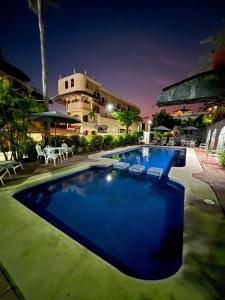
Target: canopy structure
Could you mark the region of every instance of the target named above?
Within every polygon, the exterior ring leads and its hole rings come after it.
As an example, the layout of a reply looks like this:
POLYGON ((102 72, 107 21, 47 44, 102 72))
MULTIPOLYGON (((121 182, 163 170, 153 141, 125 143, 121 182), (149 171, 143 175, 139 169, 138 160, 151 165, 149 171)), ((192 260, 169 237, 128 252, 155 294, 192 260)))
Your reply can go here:
POLYGON ((82 122, 78 119, 74 117, 71 117, 69 116, 56 111, 48 111, 46 112, 36 113, 31 115, 30 118, 31 120, 36 121, 50 123, 54 123, 55 129, 55 147, 56 145, 56 124, 62 123, 69 124, 81 123, 82 122))
POLYGON ((183 129, 187 131, 191 131, 200 130, 197 128, 192 126, 188 126, 184 128, 183 129))
POLYGON ((155 127, 154 130, 165 131, 169 131, 170 129, 164 126, 157 126, 159 127, 155 127))
POLYGON ((219 69, 217 70, 213 70, 197 74, 165 88, 164 88, 157 101, 157 105, 161 107, 164 106, 185 104, 200 103, 204 102, 209 104, 216 105, 220 104, 225 103, 225 69, 219 69))

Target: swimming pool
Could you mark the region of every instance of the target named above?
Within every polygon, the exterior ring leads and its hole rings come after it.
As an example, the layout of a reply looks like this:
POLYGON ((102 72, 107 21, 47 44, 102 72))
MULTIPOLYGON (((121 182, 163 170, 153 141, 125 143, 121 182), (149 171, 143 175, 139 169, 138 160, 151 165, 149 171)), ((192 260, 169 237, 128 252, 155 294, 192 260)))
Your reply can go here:
POLYGON ((170 170, 171 166, 177 166, 181 167, 185 165, 186 155, 186 149, 166 148, 162 148, 144 146, 142 147, 136 148, 132 150, 128 150, 121 152, 113 154, 103 155, 106 157, 129 163, 132 165, 135 164, 139 164, 144 165, 146 170, 151 167, 157 167, 163 169, 163 176, 167 176, 170 170))
POLYGON ((145 174, 137 176, 127 173, 120 173, 110 168, 105 169, 93 168, 88 170, 33 187, 17 193, 13 196, 19 201, 37 214, 87 248, 124 273, 137 278, 154 280, 165 278, 175 273, 180 267, 182 263, 184 187, 179 184, 165 177, 160 181, 153 181, 145 174))

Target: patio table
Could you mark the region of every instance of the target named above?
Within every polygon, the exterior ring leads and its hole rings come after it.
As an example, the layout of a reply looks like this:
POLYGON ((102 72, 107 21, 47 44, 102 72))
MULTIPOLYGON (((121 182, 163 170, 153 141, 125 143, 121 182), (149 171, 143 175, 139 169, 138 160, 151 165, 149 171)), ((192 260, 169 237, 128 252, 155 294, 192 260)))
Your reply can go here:
POLYGON ((61 157, 62 155, 65 161, 64 151, 66 149, 63 147, 52 147, 52 148, 54 152, 54 153, 59 154, 61 160, 61 157))

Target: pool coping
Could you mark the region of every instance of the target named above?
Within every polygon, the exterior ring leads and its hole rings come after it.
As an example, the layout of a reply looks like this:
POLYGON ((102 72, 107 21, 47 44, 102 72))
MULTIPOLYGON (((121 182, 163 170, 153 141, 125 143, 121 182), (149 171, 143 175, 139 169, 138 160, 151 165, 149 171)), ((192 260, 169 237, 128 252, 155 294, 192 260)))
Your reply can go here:
MULTIPOLYGON (((72 272, 71 278, 66 282, 65 286, 60 295, 65 295, 66 291, 71 290, 76 299, 89 299, 82 295, 86 291, 81 291, 79 287, 72 287, 70 281, 76 282, 77 278, 77 273, 82 273, 84 277, 88 275, 81 271, 89 269, 85 265, 87 260, 91 264, 95 264, 102 270, 107 273, 107 276, 112 279, 112 287, 101 293, 101 298, 97 293, 92 299, 105 299, 108 290, 115 289, 115 283, 119 286, 121 281, 126 283, 129 286, 137 285, 139 290, 148 286, 147 291, 152 288, 154 299, 158 299, 156 295, 163 286, 173 282, 179 281, 186 266, 184 263, 178 272, 169 278, 157 281, 149 281, 132 278, 124 274, 70 238, 53 226, 35 214, 18 202, 11 198, 14 193, 26 188, 67 175, 82 171, 94 166, 109 166, 116 161, 103 156, 110 153, 117 153, 121 150, 132 150, 140 147, 140 145, 116 149, 112 151, 106 151, 91 155, 88 157, 98 161, 82 163, 78 166, 65 168, 65 170, 59 170, 53 173, 49 172, 33 176, 29 178, 24 182, 16 186, 1 189, 1 194, 0 207, 0 215, 4 220, 3 225, 0 221, 0 227, 6 230, 4 237, 0 236, 0 242, 5 245, 0 251, 0 263, 10 277, 11 281, 17 288, 20 294, 27 299, 39 299, 40 295, 35 294, 32 290, 38 290, 33 279, 28 285, 26 277, 21 270, 22 266, 20 261, 25 259, 24 254, 27 247, 26 242, 33 244, 35 239, 44 244, 44 255, 52 262, 50 258, 54 249, 54 245, 48 244, 49 239, 57 240, 58 244, 66 246, 67 251, 63 250, 59 247, 57 254, 54 253, 55 258, 65 260, 62 256, 65 251, 70 259, 78 264, 76 272, 72 272), (21 244, 12 261, 10 254, 12 255, 12 242, 10 237, 15 234, 15 227, 17 223, 19 230, 19 240, 21 244), (85 255, 84 267, 80 262, 77 258, 78 253, 81 258, 85 255), (34 231, 33 240, 28 237, 29 229, 34 231), (39 232, 40 228, 45 233, 44 237, 40 236, 39 232), (10 213, 14 218, 14 225, 10 219, 10 213), (7 218, 2 211, 8 213, 7 218), (21 215, 26 218, 21 220, 21 215), (28 223, 30 227, 23 225, 28 223)), ((169 174, 170 178, 185 186, 185 210, 189 207, 194 194, 196 198, 196 185, 200 185, 204 195, 198 197, 202 200, 206 197, 212 199, 216 202, 216 197, 213 191, 209 185, 192 177, 192 174, 201 172, 202 168, 193 149, 187 149, 186 167, 172 167, 169 174), (180 180, 185 173, 185 183, 180 180), (196 165, 193 165, 193 158, 196 165), (187 173, 187 169, 192 172, 187 173)), ((31 274, 33 270, 39 268, 31 262, 38 260, 38 253, 32 252, 32 248, 29 248, 30 251, 25 261, 26 268, 31 274)), ((52 279, 47 287, 42 291, 42 299, 51 299, 52 295, 56 293, 54 284, 52 279)), ((191 245, 184 243, 183 255, 184 259, 191 249, 191 245)), ((43 270, 42 265, 40 274, 36 274, 40 282, 43 270)), ((133 295, 125 299, 139 299, 137 295, 133 295)), ((96 273, 96 269, 92 265, 93 271, 92 277, 96 273)), ((187 228, 188 224, 184 225, 184 235, 187 228)), ((48 261, 44 269, 49 270, 48 261)), ((130 289, 128 286, 125 292, 129 294, 130 289)), ((198 299, 204 299, 198 292, 198 299)), ((59 279, 55 272, 54 280, 59 279)), ((43 248, 38 251, 43 254, 43 248)), ((107 287, 111 283, 107 281, 107 287)), ((54 299, 61 299, 58 296, 54 299)))

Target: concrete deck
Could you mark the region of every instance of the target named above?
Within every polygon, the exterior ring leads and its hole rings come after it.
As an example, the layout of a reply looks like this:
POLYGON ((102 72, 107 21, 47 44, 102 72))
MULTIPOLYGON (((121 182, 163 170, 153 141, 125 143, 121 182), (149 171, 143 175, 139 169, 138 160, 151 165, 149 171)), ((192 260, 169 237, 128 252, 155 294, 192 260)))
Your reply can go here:
MULTIPOLYGON (((179 271, 174 275, 164 280, 152 281, 139 280, 125 275, 109 264, 67 236, 12 198, 12 196, 16 191, 40 182, 51 180, 56 177, 84 169, 96 164, 96 161, 86 161, 58 170, 53 170, 26 178, 16 184, 1 189, 0 200, 0 260, 1 266, 7 274, 20 297, 30 300, 48 299, 105 300, 121 300, 125 299, 134 300, 167 300, 190 300, 223 300, 225 295, 225 287, 224 283, 225 273, 225 236, 224 231, 225 220, 213 191, 209 185, 193 177, 192 173, 202 173, 202 167, 193 149, 187 149, 187 165, 182 168, 172 168, 169 176, 182 183, 185 187, 185 214, 183 264, 179 271), (206 204, 203 199, 211 199, 215 201, 215 205, 206 204)), ((97 161, 98 165, 105 162, 97 161)))

